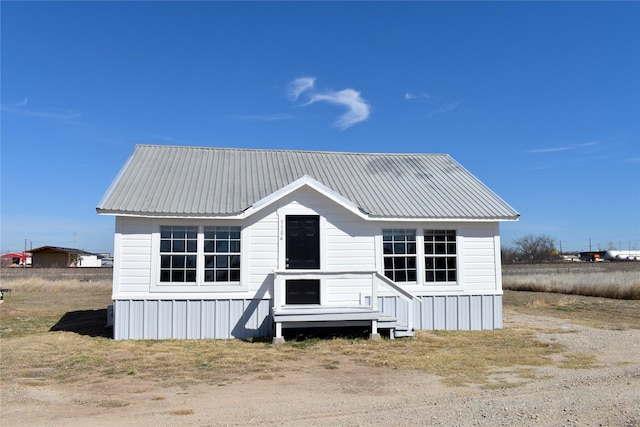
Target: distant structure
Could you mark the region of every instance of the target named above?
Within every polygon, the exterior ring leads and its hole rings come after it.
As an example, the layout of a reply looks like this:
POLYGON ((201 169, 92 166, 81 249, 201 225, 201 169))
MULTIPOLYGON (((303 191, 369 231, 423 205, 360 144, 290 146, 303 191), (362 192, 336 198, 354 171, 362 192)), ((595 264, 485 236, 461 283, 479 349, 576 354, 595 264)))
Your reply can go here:
POLYGON ((31 266, 31 255, 24 252, 10 252, 1 255, 1 262, 2 266, 31 266))
POLYGON ((82 250, 61 247, 49 246, 44 246, 37 248, 26 251, 32 254, 32 267, 37 268, 55 268, 78 267, 102 267, 102 262, 101 257, 97 254, 92 253, 82 250))
POLYGON ((626 250, 628 251, 620 250, 608 250, 605 255, 605 259, 615 261, 640 261, 640 250, 626 250))
POLYGON ((620 250, 610 250, 606 251, 587 251, 579 253, 579 259, 582 261, 592 262, 613 261, 640 261, 640 251, 638 250, 618 251, 620 250))

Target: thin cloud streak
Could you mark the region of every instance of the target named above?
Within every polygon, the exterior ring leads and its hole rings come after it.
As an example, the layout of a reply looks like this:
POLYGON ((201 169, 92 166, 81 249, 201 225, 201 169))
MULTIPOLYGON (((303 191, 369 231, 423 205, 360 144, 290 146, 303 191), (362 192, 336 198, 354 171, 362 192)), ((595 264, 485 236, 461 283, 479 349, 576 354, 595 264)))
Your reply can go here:
POLYGON ((306 94, 307 100, 302 106, 307 106, 319 102, 325 102, 336 105, 342 106, 347 108, 347 112, 340 116, 334 125, 342 131, 357 123, 367 120, 370 115, 370 106, 364 98, 362 98, 360 92, 350 88, 338 91, 332 91, 330 90, 319 92, 314 91, 315 82, 316 78, 308 77, 294 79, 288 86, 288 95, 296 101, 301 95, 306 94))
POLYGON ((527 150, 527 152, 532 153, 545 153, 558 152, 571 150, 575 149, 575 147, 571 147, 565 146, 563 147, 556 147, 541 149, 537 149, 527 150))
POLYGON ((429 119, 438 114, 447 113, 456 110, 463 103, 460 101, 455 101, 441 107, 428 113, 426 117, 429 119))
POLYGON ((525 152, 532 153, 550 153, 566 151, 573 150, 577 148, 584 147, 591 147, 599 144, 601 141, 591 141, 584 143, 575 145, 565 146, 554 147, 539 149, 530 149, 525 152))
POLYGON ((432 96, 427 93, 417 94, 409 92, 406 92, 404 96, 405 100, 413 101, 411 100, 425 101, 433 105, 436 101, 436 99, 432 96))
POLYGON ((58 111, 38 111, 25 108, 28 104, 28 98, 23 99, 25 100, 12 104, 7 104, 0 106, 0 110, 7 113, 31 117, 43 118, 50 120, 71 120, 80 117, 80 113, 78 112, 60 110, 58 111))
POLYGON ((283 112, 282 114, 260 115, 249 115, 251 114, 243 115, 235 115, 227 116, 227 119, 234 120, 258 121, 263 122, 286 120, 293 118, 292 116, 283 112))

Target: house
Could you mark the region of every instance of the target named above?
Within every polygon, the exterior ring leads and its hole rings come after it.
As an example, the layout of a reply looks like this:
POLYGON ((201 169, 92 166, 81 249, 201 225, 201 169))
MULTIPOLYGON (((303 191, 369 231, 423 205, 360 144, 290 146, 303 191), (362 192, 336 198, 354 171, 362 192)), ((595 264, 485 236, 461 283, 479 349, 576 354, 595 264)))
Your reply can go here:
POLYGON ((454 160, 446 154, 379 154, 138 145, 97 206, 98 214, 115 216, 113 299, 115 339, 218 338, 273 336, 275 342, 282 341, 284 328, 299 327, 356 325, 370 327, 371 337, 378 337, 380 329, 392 337, 412 335, 418 329, 478 330, 502 328, 502 296, 499 221, 517 221, 519 214, 454 160))
POLYGON ((9 253, 2 254, 0 258, 2 266, 31 266, 31 256, 23 252, 7 252, 9 253))
POLYGON ((100 267, 102 262, 98 259, 98 255, 82 250, 70 248, 51 246, 43 246, 38 248, 33 249, 26 251, 32 254, 32 266, 36 268, 53 268, 76 267, 100 267))

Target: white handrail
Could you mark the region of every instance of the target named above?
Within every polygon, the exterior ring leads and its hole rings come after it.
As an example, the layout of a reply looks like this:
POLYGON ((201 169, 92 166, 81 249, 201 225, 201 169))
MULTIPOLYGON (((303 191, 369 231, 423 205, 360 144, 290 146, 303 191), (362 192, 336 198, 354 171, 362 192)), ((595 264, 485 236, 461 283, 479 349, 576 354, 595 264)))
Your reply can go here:
POLYGON ((335 278, 350 278, 366 276, 370 276, 371 288, 371 297, 369 306, 374 310, 378 310, 378 285, 380 284, 407 303, 407 326, 409 330, 413 330, 413 301, 419 299, 414 295, 385 276, 376 271, 320 271, 298 270, 286 270, 284 271, 273 271, 274 283, 273 296, 274 310, 278 310, 286 305, 285 285, 287 279, 315 279, 317 280, 335 278))
POLYGON ((401 287, 398 284, 377 272, 374 275, 374 279, 376 279, 384 286, 390 290, 397 295, 407 303, 407 327, 409 331, 414 331, 413 305, 413 301, 418 299, 418 297, 412 294, 412 293, 401 287))

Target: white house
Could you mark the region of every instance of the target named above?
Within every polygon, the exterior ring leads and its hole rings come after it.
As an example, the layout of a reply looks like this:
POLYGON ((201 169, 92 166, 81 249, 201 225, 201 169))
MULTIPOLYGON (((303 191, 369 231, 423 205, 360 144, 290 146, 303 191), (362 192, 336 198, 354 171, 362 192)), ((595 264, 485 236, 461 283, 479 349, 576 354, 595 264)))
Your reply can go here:
POLYGON ((480 330, 502 328, 502 296, 499 221, 517 221, 519 214, 447 154, 384 154, 155 146, 140 145, 135 150, 97 206, 98 214, 115 216, 114 288, 114 339, 217 338, 273 336, 275 342, 282 340, 282 328, 293 327, 360 325, 368 327, 375 338, 382 329, 392 337, 412 335, 416 329, 480 330))

